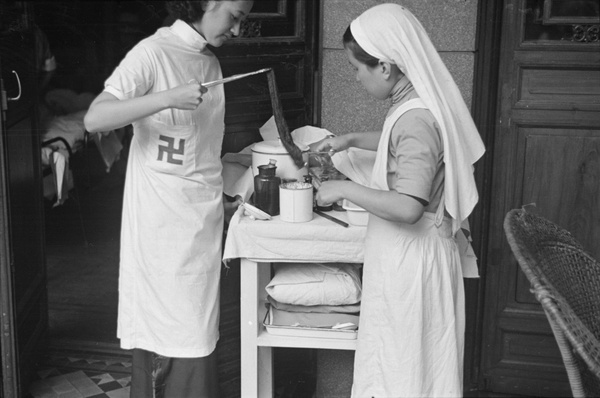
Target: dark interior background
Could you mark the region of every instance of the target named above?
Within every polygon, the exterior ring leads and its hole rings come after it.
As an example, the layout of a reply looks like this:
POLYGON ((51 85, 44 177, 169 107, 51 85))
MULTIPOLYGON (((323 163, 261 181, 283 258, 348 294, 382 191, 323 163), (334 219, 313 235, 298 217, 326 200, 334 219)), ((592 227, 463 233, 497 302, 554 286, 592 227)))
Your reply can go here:
MULTIPOLYGON (((77 189, 75 198, 56 208, 45 202, 45 234, 48 276, 49 318, 48 346, 55 350, 91 347, 118 347, 116 336, 116 319, 119 239, 122 190, 127 159, 128 139, 126 134, 123 138, 124 149, 118 162, 106 174, 99 154, 93 145, 75 154, 71 162, 77 189), (79 211, 85 228, 85 240, 80 225, 79 211)), ((45 90, 69 89, 77 93, 100 93, 105 80, 128 51, 140 40, 172 22, 161 1, 35 1, 32 8, 35 22, 46 35, 57 62, 57 68, 45 90)), ((294 0, 257 0, 241 37, 214 51, 220 59, 224 76, 269 67, 274 69, 285 116, 290 129, 316 122, 314 83, 318 52, 317 27, 318 2, 294 0)), ((257 129, 273 114, 265 74, 226 84, 226 130, 223 152, 235 152, 261 139, 257 129)), ((239 263, 234 262, 222 275, 220 341, 218 346, 220 379, 223 396, 239 397, 239 263)), ((315 383, 315 352, 311 350, 275 349, 275 378, 279 394, 290 396, 308 396, 315 383)))
POLYGON ((98 93, 102 90, 104 81, 130 48, 143 38, 151 34, 164 23, 167 16, 163 1, 92 1, 88 2, 70 1, 37 1, 34 5, 34 20, 47 36, 52 50, 57 60, 58 67, 51 83, 51 87, 68 88, 78 92, 89 92, 98 93))
MULTIPOLYGON (((35 22, 47 36, 58 63, 58 67, 48 88, 68 88, 78 93, 85 92, 99 93, 103 87, 103 83, 126 53, 141 39, 155 32, 158 27, 169 25, 172 21, 165 9, 163 1, 34 1, 35 22)), ((308 124, 318 124, 317 113, 313 108, 317 102, 314 84, 318 64, 317 17, 319 10, 318 1, 282 0, 256 0, 251 15, 243 25, 240 37, 230 41, 220 48, 212 48, 220 60, 224 76, 270 67, 274 69, 280 96, 288 125, 292 129, 308 124)), ((258 130, 272 114, 266 75, 262 74, 227 84, 225 90, 227 99, 226 116, 226 135, 224 143, 224 152, 236 152, 261 139, 258 130)))

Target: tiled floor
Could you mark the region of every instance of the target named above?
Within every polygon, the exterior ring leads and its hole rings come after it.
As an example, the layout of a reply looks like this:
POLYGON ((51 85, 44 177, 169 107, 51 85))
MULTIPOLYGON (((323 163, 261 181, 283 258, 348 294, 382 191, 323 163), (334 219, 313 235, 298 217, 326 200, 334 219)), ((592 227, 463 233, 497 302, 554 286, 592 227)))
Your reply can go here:
POLYGON ((29 388, 29 392, 33 398, 73 398, 90 397, 99 398, 103 397, 118 398, 129 398, 131 361, 126 358, 103 358, 91 356, 88 358, 54 355, 49 357, 46 365, 37 372, 39 379, 34 381, 29 388))
MULTIPOLYGON (((90 178, 80 172, 75 180, 79 182, 79 193, 89 246, 84 247, 76 203, 71 199, 58 208, 48 208, 46 215, 46 237, 49 301, 49 339, 60 341, 66 339, 99 343, 116 343, 116 335, 118 248, 124 169, 126 163, 124 159, 115 164, 110 173, 92 168, 90 178), (92 182, 88 188, 84 183, 88 180, 92 182)), ((49 349, 47 356, 38 366, 37 379, 29 387, 30 396, 35 398, 108 397, 129 397, 131 364, 129 355, 117 353, 113 356, 99 355, 96 351, 49 349)), ((76 170, 85 170, 84 158, 73 158, 73 164, 76 170)), ((92 158, 91 165, 101 165, 101 160, 92 158)), ((99 154, 89 151, 90 156, 99 154)))

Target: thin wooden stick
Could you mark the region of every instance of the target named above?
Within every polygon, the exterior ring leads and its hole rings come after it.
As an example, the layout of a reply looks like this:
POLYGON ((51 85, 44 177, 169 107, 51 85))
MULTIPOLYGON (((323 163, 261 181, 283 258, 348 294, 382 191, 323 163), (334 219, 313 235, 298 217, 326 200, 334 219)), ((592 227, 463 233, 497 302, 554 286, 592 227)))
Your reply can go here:
POLYGON ((313 211, 317 214, 323 217, 340 225, 347 228, 348 226, 349 228, 349 224, 345 222, 318 210, 314 209, 313 211))

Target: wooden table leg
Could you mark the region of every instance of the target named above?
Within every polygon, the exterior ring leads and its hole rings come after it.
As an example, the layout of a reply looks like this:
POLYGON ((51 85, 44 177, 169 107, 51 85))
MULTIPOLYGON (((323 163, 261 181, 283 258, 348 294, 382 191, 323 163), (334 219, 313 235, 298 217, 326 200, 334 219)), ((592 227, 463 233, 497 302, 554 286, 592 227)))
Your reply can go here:
POLYGON ((273 397, 273 377, 272 354, 272 347, 258 347, 258 397, 262 398, 264 397, 269 398, 273 397))
POLYGON ((259 263, 245 259, 241 259, 240 282, 240 290, 241 352, 241 389, 242 397, 268 398, 273 396, 272 369, 272 347, 258 347, 257 337, 262 328, 262 319, 259 319, 264 311, 259 311, 259 306, 264 305, 264 299, 266 295, 264 288, 270 279, 270 263, 259 263))

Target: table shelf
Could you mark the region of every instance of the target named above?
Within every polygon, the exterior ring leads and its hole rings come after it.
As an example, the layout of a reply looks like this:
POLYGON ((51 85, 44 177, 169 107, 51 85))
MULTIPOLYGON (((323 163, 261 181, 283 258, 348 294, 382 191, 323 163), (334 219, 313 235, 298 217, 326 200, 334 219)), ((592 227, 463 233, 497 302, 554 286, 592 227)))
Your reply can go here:
POLYGON ((348 350, 356 350, 356 339, 315 338, 311 337, 285 336, 274 335, 267 332, 263 326, 257 337, 257 345, 263 347, 276 347, 299 348, 331 349, 348 350))
MULTIPOLYGON (((241 351, 241 384, 242 396, 262 398, 274 397, 273 384, 273 348, 356 350, 357 339, 317 337, 291 336, 269 333, 263 324, 267 310, 265 288, 271 279, 271 263, 276 262, 318 263, 325 262, 340 262, 363 263, 363 245, 366 227, 345 228, 319 216, 307 223, 290 224, 283 222, 277 216, 268 222, 255 222, 245 217, 238 211, 230 223, 223 259, 240 258, 240 329, 241 351), (306 251, 308 244, 312 250, 306 251)), ((343 219, 347 216, 341 212, 338 216, 343 219)))

